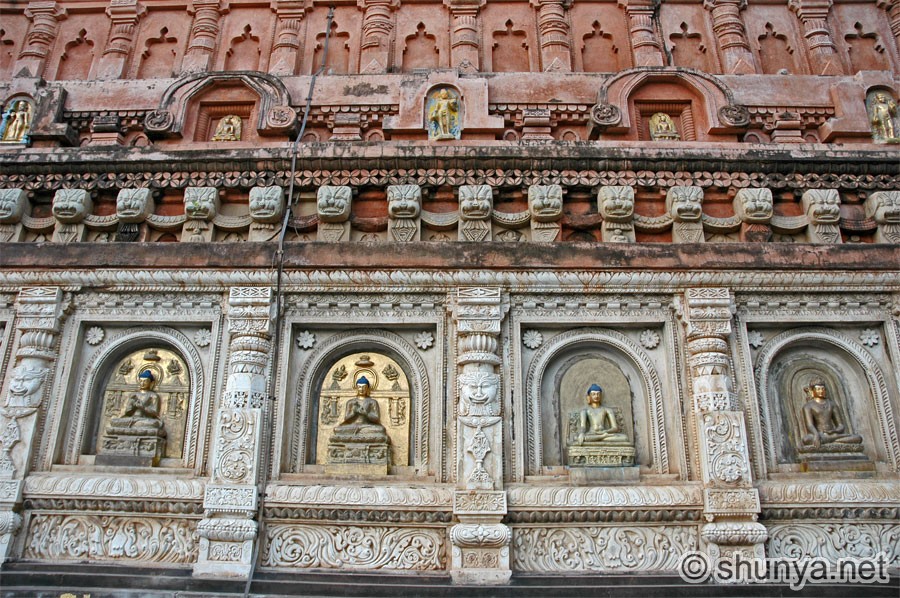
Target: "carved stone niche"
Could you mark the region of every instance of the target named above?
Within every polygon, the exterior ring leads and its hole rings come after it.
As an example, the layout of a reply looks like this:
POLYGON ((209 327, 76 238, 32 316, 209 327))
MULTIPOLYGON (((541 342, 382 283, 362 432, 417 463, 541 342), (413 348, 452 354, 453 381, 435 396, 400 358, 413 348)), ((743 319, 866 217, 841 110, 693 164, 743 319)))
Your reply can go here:
MULTIPOLYGON (((763 349, 757 363, 757 377, 764 410, 766 451, 771 472, 870 471, 875 469, 874 461, 890 459, 881 449, 883 434, 879 419, 886 417, 885 406, 889 409, 889 402, 873 399, 873 381, 877 389, 877 378, 881 378, 880 369, 861 347, 857 356, 847 351, 855 348, 838 333, 830 334, 824 330, 816 334, 827 334, 835 343, 824 343, 818 338, 798 336, 790 343, 776 351, 763 349), (824 399, 816 402, 813 386, 822 382, 824 399), (874 363, 862 363, 859 358, 871 359, 874 363), (840 346, 842 340, 848 343, 846 348, 840 346)), ((766 345, 772 347, 780 342, 777 336, 766 345)))
POLYGON ((387 475, 392 468, 405 467, 411 463, 412 428, 413 408, 410 382, 401 364, 386 354, 373 351, 362 353, 354 353, 330 362, 318 386, 309 427, 309 461, 323 467, 326 473, 365 475, 387 475))
POLYGON ((104 382, 96 387, 98 396, 93 397, 90 417, 91 425, 85 440, 84 453, 96 455, 94 462, 99 465, 142 466, 157 466, 163 459, 182 460, 185 446, 185 429, 190 408, 191 382, 185 359, 170 348, 156 346, 138 349, 109 363, 109 367, 98 370, 105 373, 104 382))
POLYGON ((541 429, 544 466, 570 466, 570 478, 577 483, 595 479, 637 479, 639 470, 633 463, 649 464, 650 458, 646 447, 647 425, 646 410, 634 410, 636 395, 631 382, 635 374, 614 352, 600 348, 584 348, 562 355, 547 367, 541 388, 541 429), (587 407, 588 390, 594 383, 602 387, 602 407, 608 408, 615 416, 617 433, 625 436, 626 442, 600 443, 585 442, 579 447, 576 440, 580 425, 580 412, 587 407))

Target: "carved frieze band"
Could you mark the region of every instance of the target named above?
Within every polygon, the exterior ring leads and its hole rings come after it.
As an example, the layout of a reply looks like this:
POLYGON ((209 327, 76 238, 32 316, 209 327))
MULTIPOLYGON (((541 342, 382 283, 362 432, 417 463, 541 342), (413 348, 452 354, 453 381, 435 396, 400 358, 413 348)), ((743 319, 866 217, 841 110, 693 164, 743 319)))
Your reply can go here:
POLYGON ((883 524, 858 522, 848 523, 801 523, 797 522, 766 526, 770 537, 766 544, 766 553, 769 558, 778 557, 785 557, 793 559, 808 559, 818 557, 831 561, 849 557, 872 558, 880 554, 885 554, 889 566, 896 567, 900 564, 900 527, 897 523, 883 524))

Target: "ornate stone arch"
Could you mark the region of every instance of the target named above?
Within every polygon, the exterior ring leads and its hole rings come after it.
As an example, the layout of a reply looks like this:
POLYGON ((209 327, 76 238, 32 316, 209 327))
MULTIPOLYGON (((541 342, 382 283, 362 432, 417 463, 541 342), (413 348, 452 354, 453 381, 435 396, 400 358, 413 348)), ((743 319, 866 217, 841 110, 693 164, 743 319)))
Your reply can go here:
POLYGON ((415 445, 413 450, 414 462, 417 471, 423 473, 428 472, 429 458, 428 433, 430 425, 431 392, 426 365, 413 346, 397 334, 384 330, 365 332, 351 330, 336 334, 323 341, 317 348, 318 352, 302 366, 295 393, 297 399, 290 438, 290 471, 297 471, 307 460, 307 440, 311 409, 315 408, 311 397, 317 392, 316 384, 322 377, 331 363, 343 356, 356 352, 383 350, 393 353, 397 361, 405 370, 409 381, 415 416, 415 429, 412 437, 415 445))
POLYGON ((812 341, 833 346, 841 350, 859 365, 868 383, 870 394, 873 399, 880 431, 879 435, 884 453, 891 459, 894 470, 900 470, 900 444, 896 430, 892 424, 894 419, 885 378, 881 368, 872 355, 862 346, 834 330, 821 327, 806 327, 785 331, 770 340, 761 348, 755 369, 756 387, 762 416, 761 427, 765 457, 769 467, 777 466, 776 447, 771 409, 772 399, 769 395, 769 374, 776 357, 785 349, 797 344, 812 341))
POLYGON ((145 119, 145 130, 149 135, 160 136, 182 135, 188 111, 192 99, 213 86, 224 84, 229 85, 240 84, 252 91, 259 99, 259 106, 256 127, 261 134, 273 134, 285 131, 293 127, 296 115, 290 105, 290 94, 281 79, 269 74, 252 71, 236 71, 232 72, 204 73, 189 74, 179 78, 166 89, 156 110, 151 111, 145 119))
POLYGON ((202 362, 198 351, 191 341, 179 331, 168 327, 158 326, 154 327, 133 327, 122 331, 106 340, 88 362, 77 387, 78 391, 71 418, 74 423, 66 437, 63 458, 70 462, 76 462, 84 443, 91 403, 99 394, 99 386, 112 363, 132 351, 158 342, 169 346, 183 357, 188 366, 188 375, 190 382, 189 408, 186 420, 184 459, 185 467, 193 468, 196 464, 204 382, 202 362))
POLYGON ((700 97, 702 104, 701 109, 709 126, 707 134, 713 134, 737 132, 749 124, 749 114, 745 107, 734 104, 733 91, 718 78, 705 72, 683 67, 635 67, 620 72, 605 80, 598 91, 598 100, 592 111, 590 126, 592 139, 601 129, 608 132, 626 132, 632 127, 630 101, 636 91, 648 83, 673 83, 685 88, 700 97))
POLYGON ((531 475, 536 475, 541 468, 543 456, 540 403, 543 378, 548 367, 564 352, 574 348, 604 345, 613 349, 628 359, 641 375, 643 395, 648 401, 650 452, 656 473, 667 473, 669 469, 661 386, 659 376, 648 355, 633 341, 621 333, 611 330, 589 328, 564 332, 548 340, 535 355, 529 366, 525 379, 526 390, 525 397, 526 436, 527 440, 526 471, 531 475))

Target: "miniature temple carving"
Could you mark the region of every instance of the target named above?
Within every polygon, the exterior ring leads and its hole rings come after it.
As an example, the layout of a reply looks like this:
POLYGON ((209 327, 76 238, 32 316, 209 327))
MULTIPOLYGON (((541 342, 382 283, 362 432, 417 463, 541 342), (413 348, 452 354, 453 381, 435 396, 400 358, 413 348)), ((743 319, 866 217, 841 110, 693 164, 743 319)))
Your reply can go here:
POLYGON ((620 409, 602 405, 603 388, 593 383, 586 392, 587 405, 580 410, 569 414, 567 438, 567 461, 570 466, 630 466, 634 464, 635 450, 632 442, 623 431, 622 415, 620 409))
POLYGON ((301 25, 308 9, 304 0, 277 0, 274 9, 277 17, 275 38, 269 70, 271 74, 282 76, 295 75, 300 54, 301 42, 301 25))
POLYGON ((183 60, 181 72, 186 73, 202 72, 212 70, 212 62, 218 42, 222 12, 219 0, 193 0, 190 12, 194 16, 188 48, 183 60))
POLYGON ((391 63, 390 52, 392 45, 392 37, 394 28, 393 11, 399 7, 399 0, 360 0, 358 6, 364 10, 360 51, 360 72, 367 74, 385 73, 391 63))

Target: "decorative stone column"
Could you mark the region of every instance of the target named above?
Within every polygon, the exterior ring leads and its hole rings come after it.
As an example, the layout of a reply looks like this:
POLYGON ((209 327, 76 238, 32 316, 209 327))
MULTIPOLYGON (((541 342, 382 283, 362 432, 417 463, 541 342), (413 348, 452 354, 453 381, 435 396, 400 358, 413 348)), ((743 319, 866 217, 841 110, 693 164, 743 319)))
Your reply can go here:
POLYGON ((843 74, 844 70, 839 58, 832 36, 827 23, 827 17, 834 0, 789 0, 789 8, 796 13, 801 23, 809 54, 810 62, 813 74, 824 75, 838 75, 843 74))
POLYGON ((733 299, 728 289, 716 288, 696 288, 686 290, 680 314, 686 328, 686 343, 696 439, 700 454, 700 470, 704 487, 704 516, 707 522, 700 531, 709 555, 714 558, 728 558, 737 552, 748 558, 764 558, 764 543, 767 538, 766 528, 756 521, 760 510, 758 491, 753 486, 744 414, 734 394, 728 341, 732 331, 731 320, 734 309, 733 299))
POLYGON ((486 0, 444 0, 444 4, 449 8, 451 16, 451 67, 456 69, 461 73, 469 74, 478 72, 481 67, 479 57, 479 35, 478 16, 481 7, 485 4, 486 0))
POLYGON ((220 20, 223 12, 218 0, 193 0, 192 7, 189 11, 194 17, 190 32, 190 39, 187 51, 183 59, 181 73, 190 73, 210 71, 214 68, 213 62, 220 32, 220 20))
POLYGON ((635 66, 663 66, 665 62, 661 45, 654 23, 654 16, 659 4, 659 0, 619 0, 619 6, 624 7, 629 23, 635 66))
POLYGON ((455 410, 457 416, 456 435, 456 466, 457 490, 454 497, 454 515, 460 521, 449 530, 452 546, 451 577, 455 584, 498 584, 507 582, 511 577, 509 546, 512 531, 501 522, 507 511, 506 497, 503 487, 503 428, 500 399, 500 377, 495 369, 501 364, 498 347, 501 322, 507 310, 498 288, 460 288, 457 294, 454 309, 458 338, 458 382, 459 398, 455 410))
POLYGON ((259 477, 262 469, 262 432, 266 424, 267 372, 271 347, 270 340, 272 289, 267 287, 237 287, 230 289, 228 327, 231 335, 228 374, 224 395, 217 414, 213 436, 210 480, 205 492, 204 503, 205 516, 198 526, 200 541, 199 557, 192 574, 198 577, 230 577, 247 578, 252 568, 253 549, 258 533, 258 524, 255 518, 257 509, 259 477))
POLYGON ((24 44, 12 72, 19 76, 42 77, 50 49, 58 34, 58 22, 67 16, 66 10, 58 6, 54 0, 29 2, 24 14, 31 20, 30 29, 26 35, 24 44))
POLYGON ((126 70, 129 58, 133 52, 135 28, 138 21, 146 12, 146 8, 135 0, 111 0, 106 12, 112 23, 108 41, 99 62, 97 73, 98 79, 117 79, 122 77, 126 70))
POLYGON ((744 25, 740 16, 740 11, 747 7, 747 0, 704 0, 704 8, 711 12, 713 24, 713 29, 716 35, 723 60, 723 69, 725 74, 753 74, 757 72, 744 25))
POLYGON ((570 34, 566 11, 571 4, 570 0, 531 0, 533 6, 538 9, 538 24, 540 37, 541 59, 542 68, 546 72, 568 72, 572 71, 571 62, 570 34))
POLYGON ((301 26, 306 13, 310 9, 304 0, 276 0, 274 8, 276 15, 276 31, 269 71, 272 75, 287 76, 295 75, 299 57, 301 44, 301 26))
POLYGON ((399 0, 358 0, 358 7, 364 11, 362 30, 360 61, 359 69, 361 74, 377 74, 386 72, 390 62, 390 53, 391 43, 394 26, 393 11, 397 9, 400 4, 399 0))
POLYGON ((22 499, 23 480, 32 457, 40 410, 53 366, 58 357, 56 347, 58 334, 67 305, 62 290, 57 287, 25 287, 19 293, 16 305, 18 344, 14 358, 14 365, 9 372, 0 407, 0 563, 8 559, 14 538, 21 526, 22 519, 15 509, 22 499))
POLYGON ((887 12, 890 21, 890 25, 897 47, 899 53, 900 51, 900 0, 876 0, 876 5, 887 12))

